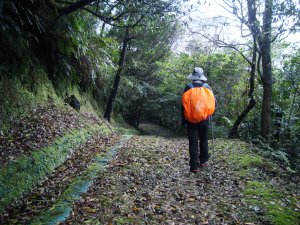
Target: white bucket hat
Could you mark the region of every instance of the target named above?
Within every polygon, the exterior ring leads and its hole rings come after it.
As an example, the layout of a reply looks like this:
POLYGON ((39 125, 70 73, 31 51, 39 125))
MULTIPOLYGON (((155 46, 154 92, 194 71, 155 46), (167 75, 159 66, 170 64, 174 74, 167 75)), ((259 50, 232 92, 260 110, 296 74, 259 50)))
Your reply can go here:
POLYGON ((194 80, 198 80, 207 81, 207 79, 204 75, 203 73, 203 69, 199 67, 195 67, 192 74, 190 74, 187 78, 187 79, 194 80))

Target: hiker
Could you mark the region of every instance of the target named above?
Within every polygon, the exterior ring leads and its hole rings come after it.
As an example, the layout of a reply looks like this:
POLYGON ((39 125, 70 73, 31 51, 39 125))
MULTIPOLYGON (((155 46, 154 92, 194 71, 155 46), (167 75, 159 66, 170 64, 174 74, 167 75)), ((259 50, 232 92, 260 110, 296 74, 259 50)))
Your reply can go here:
POLYGON ((193 81, 185 87, 182 97, 182 123, 185 129, 187 127, 188 139, 189 139, 190 171, 194 173, 198 172, 199 168, 207 166, 208 158, 209 160, 208 147, 208 140, 209 118, 215 110, 215 99, 211 87, 206 83, 207 79, 204 75, 203 69, 199 67, 195 67, 192 74, 190 74, 187 78, 193 81))

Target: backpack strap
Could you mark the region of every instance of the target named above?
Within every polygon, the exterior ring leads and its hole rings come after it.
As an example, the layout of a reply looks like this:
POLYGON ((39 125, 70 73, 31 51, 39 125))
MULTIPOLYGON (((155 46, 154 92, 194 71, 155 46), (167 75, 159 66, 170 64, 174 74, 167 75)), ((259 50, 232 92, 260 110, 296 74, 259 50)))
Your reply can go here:
MULTIPOLYGON (((195 87, 193 83, 190 83, 188 85, 190 88, 193 88, 195 87)), ((203 83, 201 83, 201 86, 199 86, 199 87, 203 87, 204 85, 203 83)), ((198 86, 197 87, 198 87, 198 86)))
POLYGON ((194 88, 194 86, 191 82, 190 84, 189 82, 188 87, 193 88, 194 88))

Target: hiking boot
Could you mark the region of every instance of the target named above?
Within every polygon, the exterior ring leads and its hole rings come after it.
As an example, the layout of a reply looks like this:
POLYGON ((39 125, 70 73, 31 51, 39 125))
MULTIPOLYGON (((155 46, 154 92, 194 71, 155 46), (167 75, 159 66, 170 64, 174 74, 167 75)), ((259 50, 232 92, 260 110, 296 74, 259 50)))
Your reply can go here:
POLYGON ((199 168, 192 168, 189 170, 193 173, 198 173, 199 172, 199 168))
POLYGON ((204 162, 206 163, 202 163, 198 166, 201 168, 206 168, 208 166, 208 162, 204 162))

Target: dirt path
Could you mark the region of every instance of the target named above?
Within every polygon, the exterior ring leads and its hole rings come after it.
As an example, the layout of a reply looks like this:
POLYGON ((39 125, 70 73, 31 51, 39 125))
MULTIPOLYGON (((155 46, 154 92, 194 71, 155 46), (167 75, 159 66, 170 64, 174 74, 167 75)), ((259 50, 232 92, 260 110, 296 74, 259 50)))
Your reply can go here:
POLYGON ((0 224, 68 224, 211 224, 267 224, 290 225, 297 224, 300 220, 300 197, 298 185, 300 181, 299 176, 279 167, 274 161, 262 157, 257 153, 258 149, 254 146, 241 141, 217 139, 209 143, 211 157, 209 166, 196 174, 190 173, 188 163, 188 142, 186 138, 176 138, 170 131, 149 124, 142 126, 154 135, 149 136, 126 135, 126 141, 120 141, 121 134, 95 134, 86 142, 81 144, 68 159, 53 171, 43 182, 36 186, 20 200, 13 203, 0 217, 0 224))
MULTIPOLYGON (((118 156, 110 165, 107 170, 96 179, 93 186, 74 206, 72 216, 62 224, 136 224, 242 224, 246 222, 252 222, 250 218, 256 218, 252 210, 246 210, 246 204, 240 200, 240 190, 245 185, 244 180, 240 178, 232 168, 221 158, 214 160, 213 165, 195 175, 189 172, 187 149, 187 139, 168 138, 149 136, 134 136, 120 152, 118 156)), ((218 148, 226 143, 219 141, 218 148)))
POLYGON ((139 124, 139 128, 147 134, 149 135, 160 136, 168 138, 175 137, 179 135, 175 133, 175 132, 169 129, 165 128, 162 127, 156 124, 148 123, 144 123, 146 122, 139 124))

